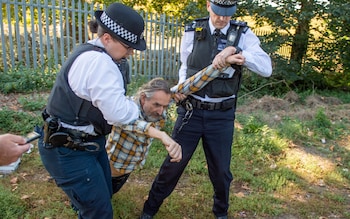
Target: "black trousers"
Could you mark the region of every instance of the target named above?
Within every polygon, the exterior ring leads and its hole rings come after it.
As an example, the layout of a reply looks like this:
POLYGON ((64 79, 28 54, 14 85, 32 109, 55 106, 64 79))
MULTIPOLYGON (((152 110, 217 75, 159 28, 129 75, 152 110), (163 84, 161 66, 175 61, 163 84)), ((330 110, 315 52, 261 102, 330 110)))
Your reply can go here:
POLYGON ((235 113, 235 109, 231 108, 225 111, 219 110, 206 110, 194 109, 192 116, 186 125, 178 132, 178 130, 182 123, 182 119, 186 112, 184 108, 180 106, 177 111, 178 117, 173 132, 173 137, 182 147, 182 151, 183 155, 182 160, 178 163, 171 163, 169 155, 164 161, 152 185, 147 201, 145 202, 143 211, 150 215, 155 215, 158 211, 164 199, 170 195, 174 189, 178 181, 196 149, 201 138, 202 140, 208 168, 209 177, 214 188, 213 205, 212 211, 217 216, 226 216, 229 205, 229 188, 233 177, 230 171, 231 153, 231 149, 233 137, 235 113))
POLYGON ((126 182, 129 176, 130 176, 130 172, 129 174, 125 174, 121 176, 116 177, 112 177, 112 188, 113 194, 117 193, 122 187, 126 182))

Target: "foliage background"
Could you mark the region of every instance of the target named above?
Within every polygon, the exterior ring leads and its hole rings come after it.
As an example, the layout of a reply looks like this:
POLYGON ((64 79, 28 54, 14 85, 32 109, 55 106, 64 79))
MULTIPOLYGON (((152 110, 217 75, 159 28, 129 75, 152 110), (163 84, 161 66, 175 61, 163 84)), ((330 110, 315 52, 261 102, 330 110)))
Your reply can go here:
MULTIPOLYGON (((286 89, 297 91, 303 91, 309 89, 337 89, 349 91, 350 86, 350 40, 349 36, 350 28, 350 3, 346 0, 334 0, 330 1, 312 0, 247 0, 238 2, 238 9, 233 18, 239 20, 246 20, 252 29, 265 29, 267 33, 260 37, 263 48, 272 56, 274 67, 272 78, 261 79, 254 75, 245 78, 247 90, 253 90, 261 86, 269 87, 274 86, 274 94, 281 95, 286 89), (278 51, 287 46, 290 50, 289 56, 281 56, 278 51)), ((207 16, 206 5, 206 0, 185 0, 181 1, 177 0, 156 1, 146 0, 122 0, 121 2, 133 7, 140 11, 164 14, 177 18, 184 24, 198 17, 207 16)), ((85 2, 108 5, 115 1, 108 0, 94 1, 82 0, 85 2)), ((8 80, 5 72, 0 80, 8 80)), ((6 86, 12 87, 18 85, 14 83, 6 86)), ((46 72, 53 72, 49 68, 46 72)), ((52 2, 58 4, 58 0, 52 2)))
MULTIPOLYGON (((238 1, 238 9, 235 18, 242 19, 249 17, 250 25, 254 28, 268 27, 270 32, 261 38, 263 48, 272 56, 274 64, 274 73, 272 79, 276 82, 283 80, 284 83, 275 84, 276 90, 282 89, 287 84, 292 90, 323 89, 336 89, 349 90, 350 86, 350 39, 349 35, 350 29, 350 3, 346 0, 321 1, 315 0, 261 0, 257 1, 253 0, 248 0, 244 1, 238 1), (291 53, 289 57, 282 57, 275 54, 282 45, 288 45, 291 49, 291 53)), ((135 1, 123 0, 122 2, 141 10, 163 13, 177 17, 182 18, 184 23, 198 17, 207 16, 206 5, 206 0, 191 1, 187 0, 183 1, 175 0, 158 1, 142 0, 135 1)), ((271 78, 269 81, 265 80, 261 80, 258 84, 262 85, 271 82, 271 78)), ((257 84, 254 77, 250 80, 256 83, 249 83, 250 84, 257 84)), ((102 1, 107 4, 113 1, 102 1)))

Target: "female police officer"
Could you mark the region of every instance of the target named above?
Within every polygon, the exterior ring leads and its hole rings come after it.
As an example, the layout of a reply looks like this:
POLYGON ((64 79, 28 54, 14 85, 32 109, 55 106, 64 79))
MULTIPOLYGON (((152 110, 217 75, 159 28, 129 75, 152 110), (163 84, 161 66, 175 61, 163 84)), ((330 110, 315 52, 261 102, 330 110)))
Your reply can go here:
POLYGON ((131 8, 119 3, 113 3, 104 11, 96 11, 95 14, 98 24, 97 38, 89 41, 77 47, 73 53, 62 66, 50 95, 46 110, 43 114, 45 120, 44 137, 45 143, 39 147, 40 153, 44 166, 55 180, 57 185, 68 195, 73 206, 78 210, 79 218, 97 218, 112 219, 113 215, 110 199, 112 194, 111 185, 111 175, 108 158, 105 149, 105 135, 109 133, 112 125, 131 123, 139 117, 139 110, 137 105, 125 96, 124 84, 122 75, 116 64, 118 60, 125 58, 132 54, 134 49, 145 50, 146 44, 143 37, 144 25, 144 20, 138 13, 131 8))

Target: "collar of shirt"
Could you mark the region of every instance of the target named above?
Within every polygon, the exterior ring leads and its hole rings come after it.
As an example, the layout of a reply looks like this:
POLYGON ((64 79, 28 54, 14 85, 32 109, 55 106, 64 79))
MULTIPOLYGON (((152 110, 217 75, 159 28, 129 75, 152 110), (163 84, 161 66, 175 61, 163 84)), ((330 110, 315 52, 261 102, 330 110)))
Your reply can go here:
MULTIPOLYGON (((211 18, 209 18, 209 26, 211 34, 213 35, 216 28, 214 27, 212 23, 211 18)), ((226 35, 228 30, 230 26, 230 22, 228 22, 226 26, 220 30, 221 32, 222 33, 226 35)))
POLYGON ((99 47, 104 48, 104 46, 99 38, 95 38, 97 39, 93 39, 88 41, 87 42, 91 44, 99 47))

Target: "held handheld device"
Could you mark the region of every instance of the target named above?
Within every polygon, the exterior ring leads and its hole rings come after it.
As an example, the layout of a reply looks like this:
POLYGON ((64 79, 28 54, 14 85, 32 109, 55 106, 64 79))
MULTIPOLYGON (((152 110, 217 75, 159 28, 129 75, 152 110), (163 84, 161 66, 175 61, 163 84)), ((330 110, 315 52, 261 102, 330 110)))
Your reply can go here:
POLYGON ((26 144, 31 142, 41 137, 42 136, 38 133, 33 131, 33 132, 28 133, 25 137, 26 141, 26 144))

